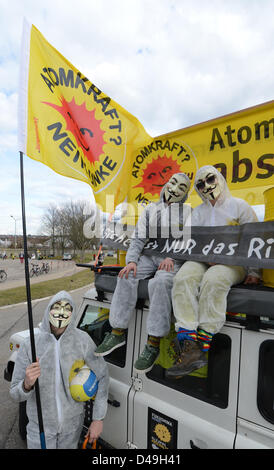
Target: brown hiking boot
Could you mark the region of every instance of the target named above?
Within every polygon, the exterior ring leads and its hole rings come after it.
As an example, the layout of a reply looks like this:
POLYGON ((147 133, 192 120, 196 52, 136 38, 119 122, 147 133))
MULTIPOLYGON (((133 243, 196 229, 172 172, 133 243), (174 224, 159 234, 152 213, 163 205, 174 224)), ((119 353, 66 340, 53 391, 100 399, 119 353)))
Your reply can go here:
POLYGON ((207 364, 207 358, 205 353, 201 349, 199 342, 195 341, 188 340, 184 340, 182 346, 177 341, 177 348, 179 345, 179 350, 175 352, 177 352, 175 363, 172 367, 166 370, 166 378, 172 378, 177 379, 189 374, 195 370, 201 368, 207 364))

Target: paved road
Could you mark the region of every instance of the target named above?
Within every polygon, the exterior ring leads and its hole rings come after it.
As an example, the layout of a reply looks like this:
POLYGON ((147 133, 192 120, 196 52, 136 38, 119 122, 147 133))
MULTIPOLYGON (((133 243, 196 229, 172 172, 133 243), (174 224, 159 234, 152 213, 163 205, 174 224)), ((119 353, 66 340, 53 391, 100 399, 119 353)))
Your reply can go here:
MULTIPOLYGON (((0 283, 0 291, 20 286, 25 285, 25 268, 24 264, 21 264, 19 259, 11 260, 13 259, 5 259, 7 260, 0 259, 0 268, 5 270, 8 276, 5 282, 0 283)), ((67 276, 74 274, 85 268, 77 267, 74 261, 51 260, 48 261, 50 268, 49 273, 35 276, 30 279, 30 283, 32 284, 60 277, 67 276)), ((43 261, 39 261, 35 260, 33 261, 29 260, 29 267, 31 270, 31 263, 38 264, 42 266, 43 261)))
MULTIPOLYGON (((18 431, 18 404, 12 401, 9 395, 9 382, 4 380, 4 369, 10 356, 9 343, 9 339, 12 334, 18 331, 28 329, 28 319, 27 306, 25 303, 12 306, 0 307, 0 417, 0 449, 26 449, 26 443, 20 437, 18 431)), ((49 299, 37 300, 32 302, 33 319, 34 327, 38 325, 42 318, 49 299)), ((78 308, 80 304, 83 293, 88 290, 89 286, 70 292, 78 308)))

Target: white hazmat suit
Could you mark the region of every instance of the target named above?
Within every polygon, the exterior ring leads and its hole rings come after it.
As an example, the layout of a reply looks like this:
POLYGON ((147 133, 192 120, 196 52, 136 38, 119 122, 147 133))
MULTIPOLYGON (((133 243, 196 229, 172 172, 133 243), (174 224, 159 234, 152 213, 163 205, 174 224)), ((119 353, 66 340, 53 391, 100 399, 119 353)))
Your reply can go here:
POLYGON ((171 300, 171 293, 174 276, 183 262, 174 261, 170 258, 158 256, 146 256, 145 251, 145 245, 150 240, 160 238, 168 238, 171 234, 175 239, 183 229, 191 210, 189 206, 184 204, 190 187, 190 181, 187 175, 179 173, 173 175, 163 188, 160 195, 160 200, 156 203, 152 203, 146 207, 138 221, 126 258, 127 265, 120 271, 111 305, 109 321, 113 331, 106 335, 103 341, 94 352, 98 355, 106 355, 126 343, 125 332, 135 308, 138 294, 138 287, 140 279, 150 278, 148 282, 148 287, 150 304, 147 319, 147 327, 148 339, 144 350, 134 364, 134 369, 139 373, 145 373, 151 369, 159 354, 159 347, 160 339, 169 333, 172 307, 171 300))
MULTIPOLYGON (((179 261, 174 261, 174 268, 172 271, 158 270, 159 266, 166 257, 158 256, 148 256, 144 254, 143 250, 146 243, 151 236, 168 237, 173 228, 175 230, 182 229, 190 213, 190 207, 184 204, 187 194, 180 202, 174 202, 168 205, 164 200, 165 186, 161 192, 159 201, 151 204, 145 208, 139 219, 126 256, 126 263, 134 262, 137 266, 136 277, 130 271, 128 278, 122 277, 118 277, 117 284, 113 297, 110 310, 110 323, 113 328, 120 328, 124 329, 128 327, 130 317, 136 305, 139 280, 149 278, 148 285, 150 304, 147 320, 147 331, 150 336, 162 337, 168 334, 170 329, 170 317, 172 308, 171 299, 171 290, 173 286, 173 279, 183 263, 179 261)), ((184 175, 189 189, 190 183, 188 177, 184 175)))
MULTIPOLYGON (((77 447, 84 420, 84 403, 75 401, 72 397, 69 390, 69 381, 72 371, 77 365, 82 366, 84 362, 96 375, 98 382, 98 388, 93 407, 93 420, 101 420, 106 416, 108 393, 108 370, 104 360, 94 356, 95 344, 87 333, 76 328, 76 311, 74 303, 69 293, 61 291, 52 298, 47 307, 38 333, 35 337, 36 352, 41 368, 41 374, 39 378, 39 385, 46 445, 46 449, 55 448, 71 449, 77 447), (49 320, 49 313, 52 305, 65 298, 73 306, 71 320, 59 339, 52 335, 49 320)), ((28 448, 36 449, 40 447, 40 442, 35 390, 25 391, 23 384, 24 382, 26 369, 32 362, 30 340, 28 337, 19 349, 12 378, 10 394, 15 401, 27 401, 27 414, 29 422, 27 426, 27 436, 28 448)))
MULTIPOLYGON (((181 268, 174 278, 174 285, 172 293, 173 308, 176 321, 175 327, 178 332, 179 327, 189 330, 197 330, 198 327, 208 333, 215 334, 219 331, 225 322, 227 295, 231 286, 242 282, 248 274, 259 278, 258 270, 239 266, 231 266, 218 264, 211 266, 207 263, 187 261, 181 268)), ((211 226, 240 225, 258 220, 254 210, 243 200, 231 196, 226 181, 220 172, 212 166, 208 165, 198 170, 194 185, 197 192, 203 198, 203 203, 194 209, 191 215, 191 226, 211 226), (217 184, 205 184, 204 192, 197 190, 197 183, 200 179, 209 174, 215 175, 217 184), (207 189, 213 190, 217 196, 215 205, 211 204, 210 199, 206 195, 207 189)))

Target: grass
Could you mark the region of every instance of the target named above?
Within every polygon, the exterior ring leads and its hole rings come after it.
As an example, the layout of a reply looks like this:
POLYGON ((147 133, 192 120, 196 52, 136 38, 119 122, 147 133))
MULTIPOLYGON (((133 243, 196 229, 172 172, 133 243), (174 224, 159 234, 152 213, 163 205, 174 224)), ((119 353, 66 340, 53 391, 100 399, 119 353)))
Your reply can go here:
MULTIPOLYGON (((90 269, 84 269, 78 273, 68 276, 38 283, 31 285, 31 299, 33 300, 53 295, 59 291, 62 290, 70 291, 82 287, 87 286, 94 282, 94 272, 91 272, 90 269)), ((25 285, 23 286, 5 290, 0 292, 0 306, 10 305, 26 301, 27 300, 26 293, 26 289, 25 285)))

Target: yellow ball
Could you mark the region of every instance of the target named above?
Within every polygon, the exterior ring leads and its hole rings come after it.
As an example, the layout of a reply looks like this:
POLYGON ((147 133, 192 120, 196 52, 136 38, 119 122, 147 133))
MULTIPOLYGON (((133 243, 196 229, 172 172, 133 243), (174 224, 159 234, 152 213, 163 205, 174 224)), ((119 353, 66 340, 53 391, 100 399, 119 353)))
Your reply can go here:
POLYGON ((96 376, 93 371, 89 369, 85 364, 79 371, 72 379, 70 383, 70 392, 73 399, 79 402, 87 401, 93 398, 96 394, 98 387, 98 382, 96 376))

